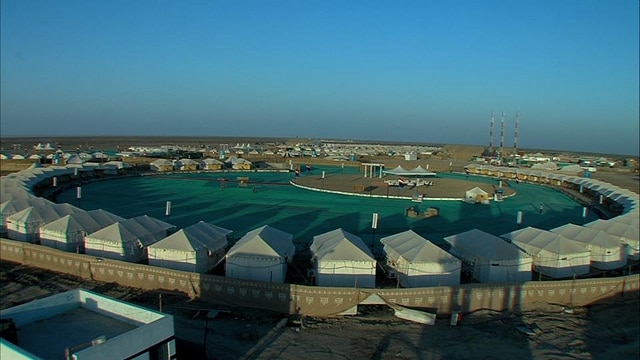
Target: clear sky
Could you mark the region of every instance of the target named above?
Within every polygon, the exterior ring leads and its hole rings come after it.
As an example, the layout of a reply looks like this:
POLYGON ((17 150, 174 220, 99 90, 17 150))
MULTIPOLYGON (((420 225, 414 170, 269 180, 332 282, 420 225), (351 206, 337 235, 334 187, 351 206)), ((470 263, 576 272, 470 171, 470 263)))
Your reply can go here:
POLYGON ((635 0, 418 0, 414 1, 216 0, 197 1, 135 0, 1 0, 1 79, 1 136, 120 135, 265 136, 276 137, 327 138, 488 145, 491 112, 495 111, 494 144, 499 144, 501 113, 505 111, 505 146, 513 147, 515 113, 519 111, 519 147, 601 152, 637 155, 639 151, 639 2, 635 0))

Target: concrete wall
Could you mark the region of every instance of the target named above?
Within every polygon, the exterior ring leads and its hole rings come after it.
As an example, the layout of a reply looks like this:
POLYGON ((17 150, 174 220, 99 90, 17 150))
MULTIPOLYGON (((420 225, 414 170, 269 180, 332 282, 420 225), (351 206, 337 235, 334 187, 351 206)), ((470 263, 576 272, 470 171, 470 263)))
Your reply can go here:
POLYGON ((463 285, 406 289, 378 289, 319 287, 233 279, 205 274, 192 273, 106 259, 99 260, 91 256, 64 252, 32 244, 0 239, 0 252, 2 260, 14 262, 105 282, 114 282, 121 285, 150 290, 180 291, 190 297, 213 303, 260 308, 288 314, 299 314, 318 316, 338 314, 359 304, 379 304, 390 303, 411 307, 423 308, 445 315, 453 311, 473 311, 481 309, 520 311, 542 309, 551 304, 565 306, 582 306, 599 301, 623 297, 638 297, 640 289, 640 274, 619 277, 560 281, 530 282, 519 284, 467 284, 463 285))

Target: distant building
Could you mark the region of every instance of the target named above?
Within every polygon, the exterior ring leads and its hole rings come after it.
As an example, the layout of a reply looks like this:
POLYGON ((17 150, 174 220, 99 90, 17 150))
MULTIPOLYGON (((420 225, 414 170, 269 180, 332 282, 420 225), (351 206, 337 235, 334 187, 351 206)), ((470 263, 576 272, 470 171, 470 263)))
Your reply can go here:
POLYGON ((404 159, 407 161, 413 161, 417 160, 417 154, 414 152, 404 153, 404 159))

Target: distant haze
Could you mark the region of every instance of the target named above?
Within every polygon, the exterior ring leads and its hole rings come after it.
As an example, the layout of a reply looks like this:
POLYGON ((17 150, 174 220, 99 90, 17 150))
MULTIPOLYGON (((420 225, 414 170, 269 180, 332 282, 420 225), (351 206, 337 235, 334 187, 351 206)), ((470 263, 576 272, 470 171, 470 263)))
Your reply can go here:
POLYGON ((244 1, 4 0, 0 3, 0 133, 4 136, 139 135, 176 136, 224 136, 361 139, 388 141, 489 145, 489 119, 494 111, 494 145, 499 146, 503 110, 505 114, 504 145, 513 148, 516 111, 520 114, 518 147, 639 155, 639 9, 638 0, 488 1, 292 1, 248 0, 244 1))

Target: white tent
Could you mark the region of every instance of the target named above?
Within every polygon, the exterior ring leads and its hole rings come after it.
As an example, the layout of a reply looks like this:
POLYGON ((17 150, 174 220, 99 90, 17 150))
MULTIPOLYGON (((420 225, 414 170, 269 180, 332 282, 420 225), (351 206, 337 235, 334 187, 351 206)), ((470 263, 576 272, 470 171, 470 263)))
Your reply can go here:
POLYGON ((9 178, 7 176, 3 177, 1 182, 0 180, 0 191, 1 201, 3 202, 10 199, 21 198, 32 196, 34 196, 31 191, 31 190, 22 180, 15 178, 9 178))
POLYGON ((200 166, 200 162, 197 161, 192 159, 186 158, 176 161, 175 166, 178 170, 185 171, 187 171, 198 170, 200 166))
POLYGON ((82 164, 87 160, 81 156, 79 155, 81 154, 73 154, 66 158, 66 164, 82 164))
POLYGON ((473 229, 465 232, 447 237, 443 239, 451 245, 450 252, 461 259, 473 269, 473 277, 480 282, 485 283, 519 283, 531 281, 533 261, 531 257, 514 245, 496 236, 477 229, 473 229))
POLYGON ((8 217, 6 221, 6 228, 8 238, 20 241, 34 242, 38 241, 40 227, 47 223, 58 219, 66 215, 84 211, 67 203, 62 204, 48 203, 44 203, 31 206, 8 217))
POLYGON ((637 228, 640 228, 640 217, 637 212, 635 213, 627 213, 610 219, 610 221, 618 223, 626 224, 631 225, 637 228))
POLYGON ((433 176, 438 175, 434 172, 432 172, 425 169, 421 166, 420 165, 415 168, 410 170, 409 169, 407 175, 418 176, 433 176))
POLYGON ((229 166, 233 169, 238 170, 246 170, 250 169, 253 165, 249 160, 243 158, 239 158, 235 156, 230 156, 225 163, 230 165, 229 166))
POLYGON ((40 241, 42 245, 70 252, 84 252, 84 239, 86 235, 119 221, 125 220, 123 218, 100 209, 97 210, 83 211, 67 215, 41 226, 39 230, 40 234, 40 241))
POLYGON ((487 192, 478 187, 475 187, 471 189, 466 191, 465 194, 464 200, 465 202, 474 203, 479 203, 488 204, 489 202, 489 196, 487 192))
POLYGON ((531 227, 527 227, 513 232, 502 235, 502 237, 510 241, 514 244, 533 257, 533 262, 537 271, 552 278, 566 278, 584 275, 589 273, 590 259, 590 252, 584 245, 558 234, 552 232, 531 227))
POLYGON ((166 222, 146 215, 143 215, 128 219, 139 224, 147 230, 152 233, 155 240, 154 242, 165 237, 176 230, 176 226, 172 224, 166 222))
POLYGON ((150 170, 153 171, 160 171, 158 172, 167 171, 173 171, 174 169, 174 162, 167 159, 157 159, 150 163, 150 170))
POLYGON ((221 170, 224 165, 224 163, 216 159, 209 158, 205 158, 200 161, 200 167, 205 170, 221 170))
POLYGON ((224 257, 225 251, 228 244, 228 237, 233 231, 226 229, 201 221, 197 223, 180 230, 153 244, 148 247, 148 261, 149 265, 174 269, 177 270, 201 273, 205 273, 214 268, 224 257))
POLYGON ((314 237, 310 247, 312 264, 317 285, 322 286, 349 287, 362 287, 371 288, 375 287, 376 261, 372 253, 361 238, 339 228, 314 237))
POLYGON ((591 266, 598 269, 604 270, 617 269, 627 264, 626 245, 621 242, 619 238, 608 234, 601 230, 581 226, 573 224, 566 224, 550 230, 567 238, 583 244, 590 251, 591 257, 591 266))
POLYGON ((618 222, 611 220, 606 220, 600 219, 583 225, 586 227, 601 230, 611 235, 618 237, 620 241, 627 245, 627 259, 636 260, 640 259, 640 229, 630 224, 626 224, 622 222, 618 222))
MULTIPOLYGON (((46 203, 53 204, 53 203, 43 198, 38 197, 31 195, 28 196, 12 198, 10 198, 0 204, 0 217, 1 221, 0 228, 0 234, 6 234, 6 222, 8 217, 31 206, 42 205, 46 203)), ((4 193, 2 195, 2 199, 5 200, 4 193)))
POLYGON ((124 218, 102 209, 97 209, 93 210, 86 211, 96 222, 102 226, 107 226, 118 221, 123 221, 124 218))
POLYGON ((400 165, 398 165, 398 166, 392 169, 388 170, 384 170, 384 173, 388 174, 397 175, 406 175, 408 172, 408 170, 404 168, 400 165))
POLYGON ((139 217, 124 220, 115 223, 85 236, 85 254, 102 257, 134 262, 140 262, 147 259, 146 251, 148 246, 166 237, 176 226, 144 215, 139 217))
POLYGON ((227 277, 234 278, 285 283, 288 265, 292 260, 295 254, 295 247, 293 243, 293 236, 287 232, 265 225, 246 234, 230 248, 225 257, 226 261, 225 268, 227 277))
POLYGON ((108 161, 104 163, 101 163, 100 165, 106 175, 117 175, 123 172, 127 169, 133 168, 131 167, 133 166, 129 164, 122 161, 108 161))
POLYGON ((554 171, 558 169, 558 167, 556 163, 552 162, 545 162, 547 163, 542 163, 532 164, 531 169, 535 170, 550 171, 554 171))
POLYGON ((414 287, 447 286, 460 284, 461 261, 413 231, 408 230, 403 232, 380 239, 383 245, 387 260, 387 265, 395 270, 399 283, 404 287, 414 287))

